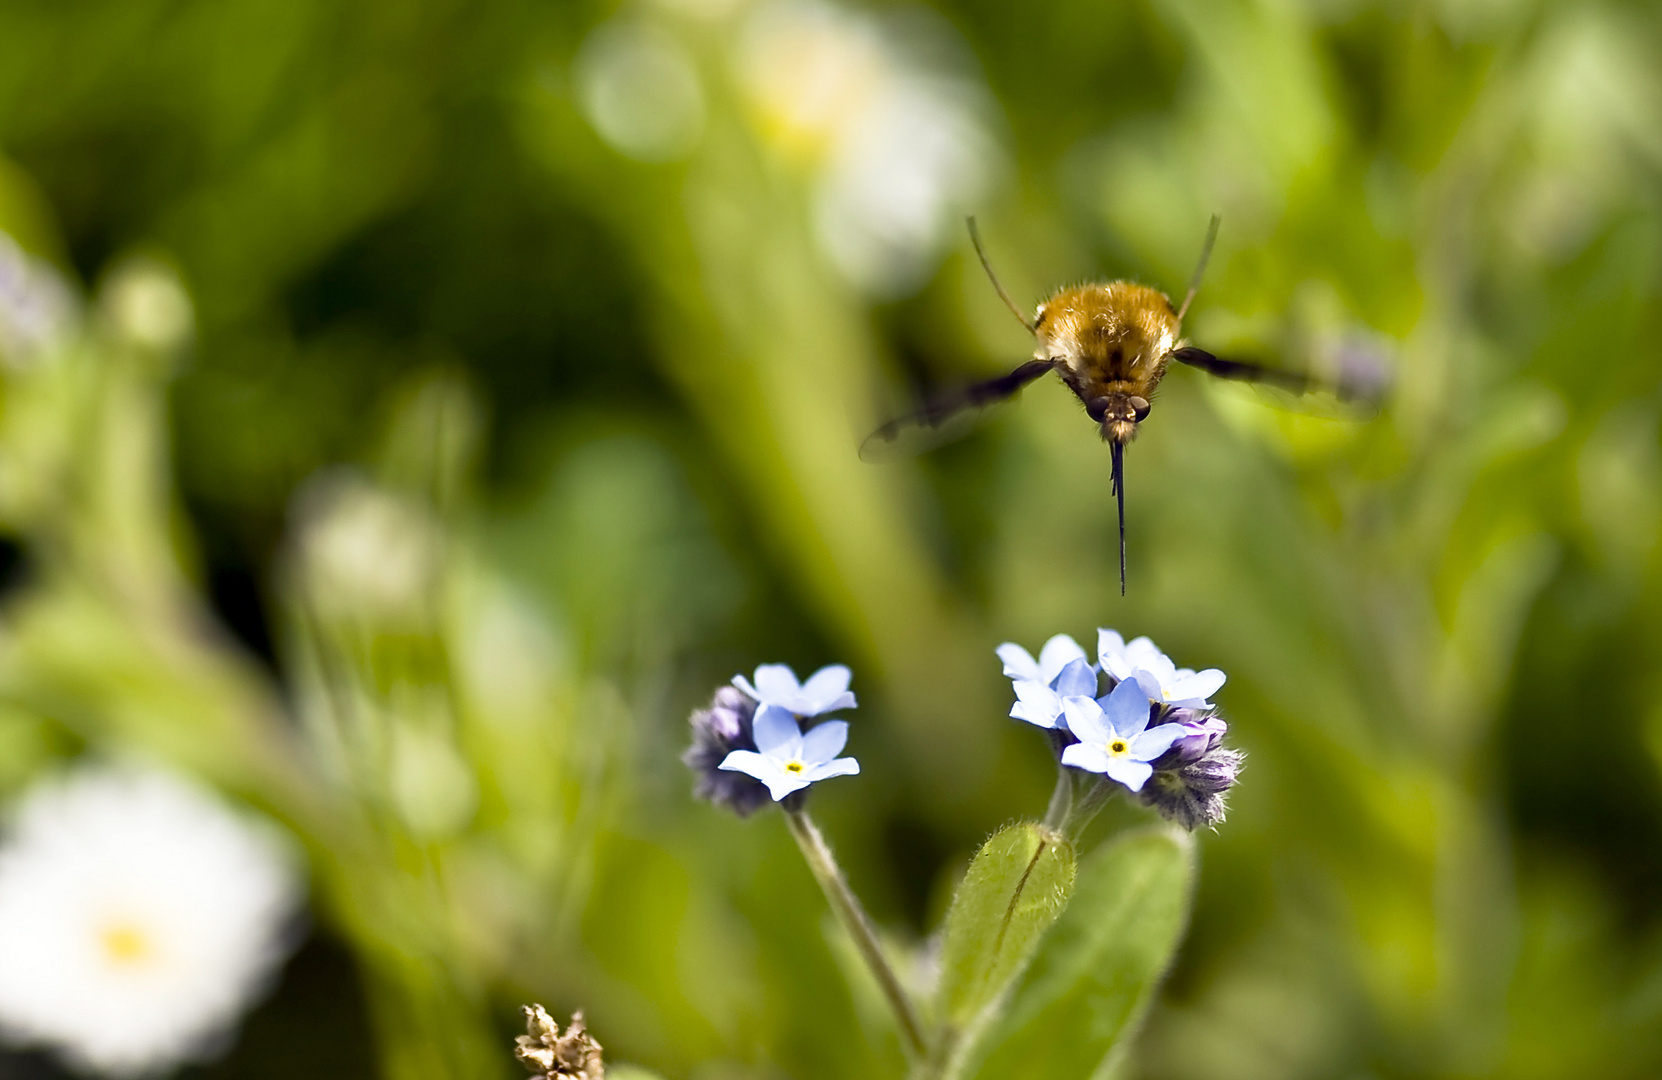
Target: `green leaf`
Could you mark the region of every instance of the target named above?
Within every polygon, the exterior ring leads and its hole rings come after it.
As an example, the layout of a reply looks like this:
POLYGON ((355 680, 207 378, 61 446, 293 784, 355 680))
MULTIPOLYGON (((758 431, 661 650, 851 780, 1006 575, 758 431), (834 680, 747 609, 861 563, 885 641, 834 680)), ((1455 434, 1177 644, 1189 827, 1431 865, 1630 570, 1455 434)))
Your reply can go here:
POLYGON ((1155 989, 1170 964, 1181 941, 1191 903, 1194 872, 1193 842, 1187 835, 1164 827, 1133 832, 1097 849, 1083 862, 1073 903, 1046 940, 1003 1020, 987 1030, 977 1050, 986 1057, 972 1076, 988 1079, 1016 1076, 1038 1080, 1074 1080, 1108 1073, 1144 1015, 1155 989))
POLYGON ((1059 834, 1031 821, 1005 827, 986 842, 973 860, 947 914, 936 1013, 943 1026, 942 1046, 949 1049, 960 1033, 973 1028, 981 1016, 1021 972, 1042 937, 1065 908, 1074 883, 1075 857, 1071 844, 1059 834))

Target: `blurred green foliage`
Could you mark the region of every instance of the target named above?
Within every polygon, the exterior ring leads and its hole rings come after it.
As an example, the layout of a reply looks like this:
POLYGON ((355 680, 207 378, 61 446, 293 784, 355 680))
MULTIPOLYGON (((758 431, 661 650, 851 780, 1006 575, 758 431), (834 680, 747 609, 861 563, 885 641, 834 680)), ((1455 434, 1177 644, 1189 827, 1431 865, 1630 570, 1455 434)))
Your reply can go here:
MULTIPOLYGON (((737 0, 667 0, 629 5, 278 0, 12 0, 0 10, 0 228, 86 286, 82 329, 50 357, 0 371, 0 511, 14 567, 0 637, 0 786, 9 793, 68 756, 141 752, 194 771, 285 820, 311 851, 319 933, 348 951, 387 1077, 506 1076, 518 1002, 583 1009, 610 1057, 681 1077, 873 1077, 898 1068, 899 1049, 823 928, 824 902, 771 814, 740 823, 691 799, 678 761, 686 713, 733 672, 763 661, 854 666, 861 776, 815 793, 816 811, 876 917, 901 941, 935 925, 971 853, 998 824, 1042 809, 1052 779, 1045 744, 1011 722, 992 646, 1105 626, 1151 635, 1181 663, 1230 672, 1220 702, 1250 760, 1226 826, 1201 840, 1193 931, 1121 1075, 1157 1077, 1649 1077, 1662 1071, 1662 644, 1661 12, 1619 0, 1167 0, 788 9, 737 0), (1392 365, 1390 400, 1368 419, 1270 407, 1253 392, 1174 372, 1129 459, 1130 595, 1118 597, 1106 451, 1062 391, 1045 383, 968 441, 907 464, 864 466, 854 446, 905 385, 1005 371, 1029 351, 952 224, 973 208, 1008 289, 1024 302, 1085 276, 1129 276, 1179 292, 1213 209, 1225 228, 1188 329, 1199 344, 1316 367, 1357 349, 1392 365), (867 218, 830 218, 843 181, 828 143, 888 64, 936 73, 905 134, 920 146, 954 122, 975 133, 979 178, 885 187, 867 218), (133 276, 185 283, 195 340, 156 339, 122 305, 133 276), (902 264, 850 248, 862 221, 921 192, 933 199, 902 264), (771 9, 822 19, 801 57, 757 43, 771 9)), ((363 1039, 338 994, 292 978, 267 1009, 300 1011, 281 1044, 245 1042, 216 1074, 322 1073, 306 1038, 363 1039)))

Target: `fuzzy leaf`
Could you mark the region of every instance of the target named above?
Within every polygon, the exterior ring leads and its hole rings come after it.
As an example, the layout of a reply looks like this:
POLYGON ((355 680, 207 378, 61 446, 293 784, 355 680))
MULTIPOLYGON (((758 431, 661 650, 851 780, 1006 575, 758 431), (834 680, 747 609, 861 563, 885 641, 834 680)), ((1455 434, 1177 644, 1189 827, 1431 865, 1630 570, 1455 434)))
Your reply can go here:
POLYGON ((983 1080, 1016 1076, 1038 1080, 1079 1080, 1108 1073, 1142 1020, 1157 985, 1171 963, 1181 941, 1191 903, 1194 872, 1193 841, 1186 835, 1166 827, 1132 832, 1092 852, 1080 868, 1078 886, 1068 911, 1050 933, 1003 1019, 985 1032, 976 1055, 985 1058, 971 1075, 983 1080))
POLYGON ((1043 936, 1067 904, 1074 883, 1075 859, 1073 848, 1064 837, 1031 821, 1005 827, 986 842, 973 860, 947 914, 935 1013, 943 1026, 943 1043, 951 1045, 959 1034, 972 1028, 980 1017, 1022 971, 1043 936))

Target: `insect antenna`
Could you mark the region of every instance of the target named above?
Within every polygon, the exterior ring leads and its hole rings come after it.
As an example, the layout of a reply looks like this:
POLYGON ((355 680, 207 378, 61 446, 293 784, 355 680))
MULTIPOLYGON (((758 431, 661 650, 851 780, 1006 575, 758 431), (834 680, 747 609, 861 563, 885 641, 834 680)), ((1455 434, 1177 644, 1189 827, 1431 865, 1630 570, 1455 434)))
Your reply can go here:
POLYGON ((1117 498, 1119 525, 1119 552, 1121 591, 1122 598, 1126 590, 1125 500, 1123 472, 1123 458, 1124 444, 1116 441, 1111 443, 1112 479, 1113 491, 1117 498))
POLYGON ((1180 324, 1197 292, 1216 240, 1221 223, 1221 216, 1214 213, 1211 218, 1203 248, 1183 302, 1177 313, 1177 318, 1180 324))
POLYGON ((982 244, 974 216, 967 216, 966 222, 973 245, 984 269, 996 292, 1012 313, 1030 333, 1035 333, 1035 326, 1012 301, 1001 285, 995 274, 982 244))

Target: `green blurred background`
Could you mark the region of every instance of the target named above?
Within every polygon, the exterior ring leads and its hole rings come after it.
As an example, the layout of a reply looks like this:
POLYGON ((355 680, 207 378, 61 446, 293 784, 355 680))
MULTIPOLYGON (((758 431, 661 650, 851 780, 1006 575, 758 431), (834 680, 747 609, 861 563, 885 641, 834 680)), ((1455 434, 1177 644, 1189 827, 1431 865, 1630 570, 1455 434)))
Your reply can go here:
MULTIPOLYGON (((1126 1073, 1143 1078, 1648 1077, 1662 1074, 1662 218, 1662 7, 1611 0, 1182 0, 832 5, 782 0, 658 0, 627 5, 429 0, 7 0, 0 8, 0 227, 82 295, 52 356, 14 348, 0 372, 0 513, 6 569, 0 653, 0 793, 81 754, 157 756, 284 820, 310 852, 314 930, 225 1058, 191 1076, 508 1077, 519 1002, 583 1009, 610 1056, 681 1078, 891 1076, 901 1057, 871 994, 848 988, 821 898, 773 814, 742 822, 689 798, 684 717, 730 675, 765 661, 855 668, 851 747, 865 771, 815 792, 815 810, 876 917, 902 942, 926 934, 973 847, 1002 821, 1042 812, 1053 776, 1045 742, 1012 721, 993 646, 1109 627, 1150 635, 1180 663, 1230 673, 1218 699, 1249 762, 1226 825, 1203 838, 1194 926, 1126 1073), (1323 371, 1358 355, 1395 373, 1377 416, 1295 406, 1177 370, 1128 458, 1130 590, 1119 598, 1106 449, 1065 391, 1046 381, 962 443, 891 466, 860 463, 858 439, 920 387, 1004 372, 1032 348, 982 277, 960 225, 974 211, 1008 290, 1025 306, 1064 282, 1123 275, 1180 293, 1214 209, 1224 229, 1188 329, 1197 344, 1323 371), (184 336, 173 280, 189 292, 195 332, 184 336)), ((55 1076, 42 1056, 9 1054, 0 1075, 55 1076)))

